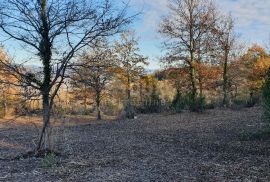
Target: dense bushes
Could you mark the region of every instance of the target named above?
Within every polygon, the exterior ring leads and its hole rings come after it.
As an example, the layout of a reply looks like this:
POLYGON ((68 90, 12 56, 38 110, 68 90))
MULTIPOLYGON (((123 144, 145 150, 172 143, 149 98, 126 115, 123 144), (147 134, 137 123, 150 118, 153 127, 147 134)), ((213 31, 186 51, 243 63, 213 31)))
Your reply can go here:
POLYGON ((201 112, 207 108, 211 109, 215 106, 211 105, 207 105, 204 97, 200 98, 201 97, 196 97, 195 101, 191 100, 190 94, 183 95, 180 91, 177 91, 172 101, 162 101, 160 98, 158 94, 153 94, 143 102, 136 107, 136 111, 140 113, 151 113, 170 112, 180 113, 184 110, 190 110, 194 112, 201 112))
POLYGON ((182 95, 182 93, 178 90, 177 89, 176 94, 172 102, 171 107, 174 111, 178 113, 182 111, 185 107, 186 103, 185 99, 182 95))
POLYGON ((156 87, 156 85, 153 85, 153 88, 151 93, 141 104, 140 102, 140 106, 136 108, 137 111, 141 113, 158 113, 164 111, 163 105, 161 100, 160 97, 159 93, 156 87))
POLYGON ((190 111, 195 112, 203 112, 201 111, 205 110, 206 100, 205 102, 205 97, 196 97, 195 100, 191 99, 191 97, 190 96, 186 97, 188 98, 188 101, 187 101, 190 111))
POLYGON ((148 98, 150 99, 148 99, 136 107, 136 112, 145 114, 148 113, 159 113, 164 111, 165 110, 163 106, 164 106, 159 98, 159 100, 148 98))
POLYGON ((263 100, 264 114, 265 118, 268 123, 270 123, 270 69, 267 74, 266 80, 264 85, 263 88, 263 100))
POLYGON ((133 105, 129 100, 125 106, 125 112, 126 118, 130 119, 134 119, 135 117, 135 109, 133 105))
POLYGON ((232 109, 237 109, 248 108, 253 107, 261 103, 261 93, 259 93, 255 95, 252 94, 251 93, 249 97, 238 97, 231 100, 230 107, 232 109))

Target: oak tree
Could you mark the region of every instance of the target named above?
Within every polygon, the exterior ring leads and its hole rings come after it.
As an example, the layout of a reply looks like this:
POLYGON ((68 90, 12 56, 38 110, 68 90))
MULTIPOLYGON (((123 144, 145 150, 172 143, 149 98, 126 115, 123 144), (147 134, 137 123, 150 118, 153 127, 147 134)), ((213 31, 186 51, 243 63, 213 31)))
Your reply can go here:
POLYGON ((12 64, 7 64, 2 59, 0 62, 7 70, 18 78, 22 85, 27 85, 39 91, 42 97, 43 123, 38 144, 35 151, 46 151, 50 148, 49 141, 49 132, 51 112, 55 98, 65 78, 67 69, 74 57, 78 55, 85 46, 94 46, 95 40, 101 37, 106 37, 114 35, 122 31, 125 26, 131 22, 132 18, 126 16, 127 4, 120 8, 115 8, 110 0, 102 0, 98 1, 92 0, 63 0, 59 1, 53 0, 6 0, 0 2, 0 30, 6 37, 23 46, 22 49, 29 58, 20 62, 33 61, 41 67, 38 71, 32 70, 30 72, 26 71, 24 64, 18 64, 18 60, 14 60, 12 64))
POLYGON ((169 15, 164 18, 161 23, 159 32, 165 37, 167 38, 164 42, 164 46, 167 51, 166 60, 169 62, 178 62, 182 64, 187 65, 189 69, 189 76, 191 88, 191 99, 194 104, 197 96, 196 75, 196 69, 195 64, 201 56, 200 53, 202 43, 205 38, 207 39, 207 33, 209 33, 211 28, 214 24, 216 19, 216 9, 212 2, 207 0, 170 0, 169 7, 170 11, 169 15))
POLYGON ((139 53, 138 43, 135 37, 133 32, 127 32, 121 35, 121 39, 115 43, 116 58, 118 65, 117 71, 120 79, 124 85, 126 89, 127 98, 126 107, 126 114, 127 118, 132 119, 135 117, 135 112, 132 104, 131 91, 132 91, 131 87, 135 80, 139 79, 139 77, 144 70, 143 66, 148 64, 147 62, 147 58, 143 56, 139 53))

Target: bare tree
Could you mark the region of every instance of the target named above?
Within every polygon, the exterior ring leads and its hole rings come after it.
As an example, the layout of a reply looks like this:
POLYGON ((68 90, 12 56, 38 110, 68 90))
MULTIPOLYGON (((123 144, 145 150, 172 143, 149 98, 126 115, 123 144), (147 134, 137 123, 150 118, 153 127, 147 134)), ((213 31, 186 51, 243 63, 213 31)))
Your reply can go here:
POLYGON ((0 30, 9 38, 23 45, 23 50, 27 50, 32 57, 32 61, 41 62, 41 71, 35 71, 27 72, 23 64, 19 64, 15 61, 11 64, 7 64, 1 59, 1 64, 15 77, 24 85, 28 85, 40 91, 42 97, 43 119, 43 126, 40 135, 39 141, 36 150, 37 152, 49 149, 49 134, 48 130, 50 125, 50 119, 53 102, 65 78, 67 68, 74 58, 79 53, 81 49, 87 46, 94 46, 96 38, 111 36, 122 31, 125 26, 131 22, 132 17, 126 17, 126 11, 127 5, 117 10, 109 0, 101 0, 97 1, 93 0, 63 0, 59 1, 55 0, 6 0, 0 2, 0 30))
POLYGON ((188 66, 189 70, 189 74, 191 86, 191 99, 194 104, 197 95, 196 78, 196 68, 195 66, 196 60, 200 59, 201 55, 197 56, 200 52, 203 39, 207 38, 207 34, 215 23, 216 19, 216 9, 212 2, 207 0, 170 0, 169 9, 170 7, 170 14, 162 20, 159 32, 167 38, 164 42, 165 49, 168 51, 166 56, 166 60, 170 62, 179 62, 188 66))
POLYGON ((81 56, 77 64, 73 67, 74 73, 72 78, 73 84, 78 85, 82 84, 90 90, 93 90, 95 93, 95 99, 97 111, 97 119, 101 121, 101 114, 100 105, 102 100, 103 94, 113 75, 112 71, 115 66, 114 61, 115 61, 113 51, 108 47, 108 43, 102 39, 102 42, 99 42, 97 47, 94 48, 90 53, 86 52, 81 56))
POLYGON ((229 102, 228 94, 229 88, 228 69, 228 65, 233 52, 233 50, 235 47, 236 41, 236 37, 234 31, 234 23, 231 16, 221 16, 218 23, 217 23, 215 27, 213 27, 213 31, 212 31, 215 37, 215 39, 214 39, 217 44, 218 49, 217 50, 218 52, 221 56, 221 63, 223 67, 223 104, 225 107, 228 106, 229 102))
POLYGON ((134 32, 127 32, 121 35, 121 40, 117 42, 116 42, 115 46, 116 52, 116 57, 118 64, 118 70, 122 83, 125 85, 126 89, 127 96, 126 111, 126 117, 130 119, 134 119, 135 115, 131 97, 131 86, 133 82, 137 79, 139 79, 139 77, 144 70, 143 66, 148 64, 146 60, 148 59, 137 52, 139 52, 138 43, 134 36, 134 32))

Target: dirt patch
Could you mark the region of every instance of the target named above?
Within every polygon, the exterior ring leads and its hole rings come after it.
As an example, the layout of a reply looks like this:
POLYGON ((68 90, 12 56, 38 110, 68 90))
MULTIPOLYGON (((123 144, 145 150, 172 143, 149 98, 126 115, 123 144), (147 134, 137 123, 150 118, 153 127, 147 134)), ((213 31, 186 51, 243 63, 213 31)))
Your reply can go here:
MULTIPOLYGON (((15 161, 0 161, 0 181, 127 181, 270 181, 270 140, 241 140, 242 133, 257 132, 261 127, 261 108, 252 108, 237 111, 227 110, 212 110, 201 114, 189 113, 184 113, 176 115, 140 115, 134 120, 126 120, 104 121, 99 122, 77 119, 75 124, 73 119, 61 120, 62 124, 54 128, 54 146, 61 152, 61 156, 46 160, 39 158, 32 158, 15 161)), ((13 123, 10 127, 7 123, 0 130, 0 158, 12 157, 32 149, 34 146, 37 128, 32 125, 17 125, 13 123)))

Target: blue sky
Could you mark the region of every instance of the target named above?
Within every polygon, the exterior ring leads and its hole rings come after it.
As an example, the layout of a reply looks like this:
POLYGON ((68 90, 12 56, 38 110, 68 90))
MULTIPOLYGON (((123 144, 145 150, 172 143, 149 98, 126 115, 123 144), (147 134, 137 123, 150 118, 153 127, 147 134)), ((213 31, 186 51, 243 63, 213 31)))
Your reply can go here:
MULTIPOLYGON (((270 31, 270 0, 216 0, 215 2, 221 11, 225 13, 231 13, 235 21, 236 27, 236 31, 239 36, 240 41, 246 46, 248 46, 254 43, 258 43, 264 46, 269 43, 270 31)), ((160 18, 168 12, 167 4, 168 0, 131 0, 132 9, 139 11, 143 10, 143 14, 139 18, 133 25, 132 28, 136 30, 137 35, 140 39, 140 47, 142 53, 150 58, 150 64, 149 68, 153 68, 154 69, 159 68, 159 63, 157 58, 161 55, 160 42, 161 38, 157 31, 160 18)))
MULTIPOLYGON (((254 43, 258 43, 264 46, 268 44, 270 48, 270 9, 270 0, 215 0, 218 7, 222 12, 227 13, 231 13, 235 21, 237 34, 239 34, 241 42, 247 47, 254 43)), ((162 55, 161 48, 161 42, 162 38, 160 36, 157 32, 160 21, 162 16, 167 14, 168 10, 167 6, 168 0, 112 0, 113 4, 115 2, 119 4, 124 1, 125 2, 130 1, 130 13, 139 12, 143 12, 130 27, 136 31, 136 36, 140 38, 139 44, 142 54, 149 57, 150 65, 147 67, 150 69, 156 69, 160 68, 160 64, 158 58, 162 55)), ((17 58, 24 58, 28 56, 27 52, 21 49, 18 49, 18 45, 14 45, 13 42, 4 42, 9 49, 8 50, 11 56, 18 55, 17 58)), ((1 38, 3 36, 0 34, 1 38)))

